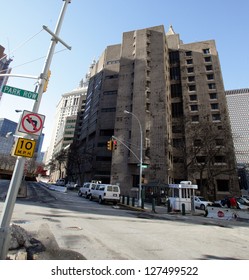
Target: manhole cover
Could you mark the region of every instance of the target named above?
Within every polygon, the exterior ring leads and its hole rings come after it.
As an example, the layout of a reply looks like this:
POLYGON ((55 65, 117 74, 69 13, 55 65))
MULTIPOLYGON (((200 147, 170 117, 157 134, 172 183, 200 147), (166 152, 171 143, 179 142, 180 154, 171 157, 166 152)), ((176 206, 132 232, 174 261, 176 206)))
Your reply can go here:
POLYGON ((77 230, 82 230, 82 228, 80 227, 74 226, 70 226, 72 227, 67 227, 67 229, 72 230, 79 231, 77 230))
POLYGON ((18 224, 26 224, 31 222, 27 220, 26 220, 14 220, 13 223, 18 224))

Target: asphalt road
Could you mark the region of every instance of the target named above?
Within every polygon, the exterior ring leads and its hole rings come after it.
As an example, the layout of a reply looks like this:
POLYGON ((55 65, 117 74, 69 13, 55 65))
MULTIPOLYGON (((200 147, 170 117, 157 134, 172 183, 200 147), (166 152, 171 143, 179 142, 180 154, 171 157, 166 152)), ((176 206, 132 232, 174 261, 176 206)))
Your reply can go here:
MULTIPOLYGON (((51 191, 37 183, 29 183, 28 199, 17 199, 12 218, 12 222, 21 226, 39 240, 48 248, 47 252, 40 255, 40 259, 69 259, 108 260, 191 260, 223 259, 236 260, 249 259, 249 245, 248 241, 249 231, 249 223, 225 221, 217 221, 200 216, 190 216, 172 215, 164 213, 153 213, 149 210, 143 213, 123 208, 117 208, 110 205, 102 205, 78 196, 76 192, 70 191, 66 193, 51 191)), ((0 181, 0 195, 5 188, 0 181)), ((0 212, 3 206, 3 201, 0 201, 0 212)))

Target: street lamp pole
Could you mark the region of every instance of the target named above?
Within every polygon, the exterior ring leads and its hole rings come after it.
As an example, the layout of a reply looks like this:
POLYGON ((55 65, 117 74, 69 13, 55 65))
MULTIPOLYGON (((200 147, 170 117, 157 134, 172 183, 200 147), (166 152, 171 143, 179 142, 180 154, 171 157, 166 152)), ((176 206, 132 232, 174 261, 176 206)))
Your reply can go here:
POLYGON ((138 200, 138 206, 141 207, 142 205, 142 172, 143 154, 143 135, 141 123, 137 116, 133 113, 126 110, 124 110, 124 113, 129 114, 131 114, 138 122, 140 130, 140 155, 139 172, 139 183, 138 200))

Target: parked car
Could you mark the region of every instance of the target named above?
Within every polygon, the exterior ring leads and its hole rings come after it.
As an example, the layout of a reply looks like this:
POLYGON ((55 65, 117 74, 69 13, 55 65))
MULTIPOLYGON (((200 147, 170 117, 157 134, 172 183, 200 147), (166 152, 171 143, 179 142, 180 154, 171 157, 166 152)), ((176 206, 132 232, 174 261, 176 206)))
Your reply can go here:
POLYGON ((95 183, 88 182, 84 183, 82 187, 79 189, 78 194, 80 196, 86 196, 84 197, 89 198, 90 194, 92 189, 96 187, 97 184, 95 183))
POLYGON ((248 210, 249 208, 249 207, 244 200, 245 199, 243 199, 240 197, 236 197, 237 204, 237 208, 244 210, 248 210))
MULTIPOLYGON (((245 210, 249 209, 249 204, 248 206, 242 197, 237 197, 235 198, 236 204, 236 209, 241 209, 245 210)), ((215 203, 219 203, 222 207, 233 208, 235 207, 231 207, 231 203, 228 201, 232 198, 231 197, 227 197, 223 199, 218 201, 215 201, 215 203)))
POLYGON ((97 184, 97 186, 91 190, 89 198, 91 200, 95 199, 96 201, 97 199, 100 204, 102 203, 109 202, 113 202, 113 204, 117 204, 120 200, 120 189, 118 185, 104 184, 97 184))
POLYGON ((224 206, 221 202, 221 200, 217 200, 219 201, 214 201, 211 205, 211 207, 224 207, 224 206))
POLYGON ((195 208, 203 210, 205 210, 208 205, 212 205, 212 202, 205 199, 204 197, 200 196, 194 196, 194 204, 195 208))
POLYGON ((249 195, 242 195, 242 198, 244 198, 249 201, 249 195))
POLYGON ((239 198, 242 200, 244 200, 242 201, 246 204, 245 205, 249 206, 249 201, 248 197, 243 196, 239 198))
POLYGON ((56 181, 56 185, 61 186, 65 186, 65 179, 61 179, 63 178, 59 179, 56 181))
POLYGON ((75 189, 77 185, 77 184, 74 183, 76 182, 69 182, 65 185, 67 188, 68 189, 75 189))

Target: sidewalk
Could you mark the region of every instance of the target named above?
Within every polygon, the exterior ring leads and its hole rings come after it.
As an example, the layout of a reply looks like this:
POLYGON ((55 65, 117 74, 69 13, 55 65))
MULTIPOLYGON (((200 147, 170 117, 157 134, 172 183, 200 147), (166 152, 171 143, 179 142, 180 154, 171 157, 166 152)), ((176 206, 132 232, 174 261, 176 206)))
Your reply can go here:
POLYGON ((168 212, 167 206, 155 206, 155 211, 153 211, 152 204, 148 203, 144 203, 144 209, 142 209, 137 206, 126 205, 121 203, 120 202, 120 206, 128 209, 133 210, 138 212, 138 217, 146 219, 159 219, 164 220, 179 221, 191 223, 196 224, 210 225, 223 227, 244 226, 248 227, 249 223, 249 220, 245 221, 246 220, 225 220, 210 218, 204 216, 204 211, 196 209, 194 212, 186 212, 184 216, 181 212, 168 212))

